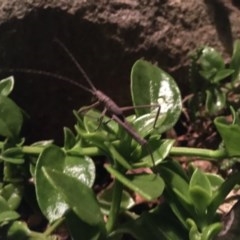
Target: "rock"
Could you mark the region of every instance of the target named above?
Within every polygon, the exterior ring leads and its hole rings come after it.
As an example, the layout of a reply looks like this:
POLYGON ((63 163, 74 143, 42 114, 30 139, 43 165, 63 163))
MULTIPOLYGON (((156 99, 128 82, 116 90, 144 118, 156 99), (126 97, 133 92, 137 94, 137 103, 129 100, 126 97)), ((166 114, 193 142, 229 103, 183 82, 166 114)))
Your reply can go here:
MULTIPOLYGON (((131 65, 141 57, 156 63, 172 74, 183 89, 183 93, 187 91, 187 73, 188 53, 200 45, 207 44, 214 47, 224 53, 225 58, 231 53, 233 40, 240 37, 239 11, 238 6, 232 5, 230 1, 216 1, 146 0, 100 0, 96 1, 76 0, 69 1, 65 0, 27 0, 23 1, 11 0, 3 0, 0 4, 0 58, 1 68, 30 68, 43 70, 69 76, 75 80, 85 84, 83 78, 74 64, 58 45, 53 42, 54 37, 60 39, 76 57, 97 87, 103 90, 120 105, 131 105, 129 86, 131 65)), ((27 125, 25 135, 30 141, 48 138, 62 139, 61 128, 65 125, 71 126, 74 121, 71 113, 72 109, 90 103, 91 96, 65 82, 31 74, 21 74, 14 72, 16 80, 16 86, 13 97, 20 106, 27 111, 31 118, 32 125, 27 125)), ((2 78, 10 73, 3 73, 2 78)))

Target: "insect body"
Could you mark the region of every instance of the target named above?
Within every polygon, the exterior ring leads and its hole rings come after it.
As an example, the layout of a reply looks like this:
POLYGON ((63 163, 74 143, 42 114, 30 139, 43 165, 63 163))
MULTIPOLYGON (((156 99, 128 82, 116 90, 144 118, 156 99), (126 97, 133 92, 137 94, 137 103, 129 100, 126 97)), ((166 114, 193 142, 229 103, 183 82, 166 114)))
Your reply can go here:
MULTIPOLYGON (((101 115, 104 116, 107 111, 110 113, 111 117, 111 119, 115 121, 121 126, 142 146, 147 144, 147 141, 138 134, 135 130, 126 120, 123 114, 124 111, 123 111, 121 107, 120 107, 109 97, 99 90, 95 90, 93 93, 93 95, 99 100, 90 106, 91 107, 96 106, 102 103, 104 106, 105 107, 101 115)), ((87 109, 85 108, 84 108, 85 110, 87 109)))
POLYGON ((101 91, 96 88, 84 70, 72 54, 66 47, 63 43, 58 40, 55 40, 62 48, 70 58, 76 66, 83 76, 89 85, 91 87, 89 88, 67 77, 63 76, 57 74, 44 71, 35 70, 29 69, 8 69, 8 71, 16 72, 31 73, 40 75, 44 75, 59 79, 72 84, 92 94, 97 100, 96 102, 89 106, 84 107, 79 111, 85 111, 100 104, 104 105, 104 109, 101 115, 100 124, 102 119, 107 111, 110 115, 111 119, 118 123, 121 127, 125 129, 129 134, 134 139, 142 146, 146 146, 148 151, 151 156, 153 164, 154 164, 154 160, 150 149, 147 144, 148 144, 147 140, 140 136, 137 132, 129 123, 125 118, 123 112, 131 109, 145 107, 154 107, 152 106, 158 107, 158 109, 154 125, 155 126, 156 121, 160 112, 160 107, 158 104, 154 105, 146 105, 133 107, 120 107, 109 97, 101 91))
POLYGON ((142 146, 147 144, 147 141, 138 134, 135 130, 126 120, 123 114, 124 110, 123 112, 122 108, 117 105, 111 98, 106 95, 101 91, 99 90, 97 90, 92 94, 99 100, 94 104, 90 106, 92 107, 93 105, 95 106, 101 103, 105 106, 105 107, 102 113, 102 116, 104 116, 107 111, 110 113, 112 120, 116 121, 116 122, 126 130, 138 143, 142 145, 142 146))
POLYGON ((92 94, 95 96, 99 103, 102 103, 105 107, 105 109, 109 111, 113 114, 119 117, 122 121, 124 120, 123 113, 122 109, 109 97, 102 92, 103 91, 97 90, 92 94))
MULTIPOLYGON (((120 107, 109 97, 101 91, 97 89, 96 88, 84 70, 72 54, 66 47, 62 42, 56 39, 55 41, 58 43, 70 58, 84 77, 85 79, 88 83, 91 88, 86 91, 88 91, 92 93, 92 95, 96 97, 97 101, 97 102, 91 105, 90 107, 96 106, 101 103, 104 105, 104 109, 102 113, 102 116, 104 116, 107 110, 110 114, 112 119, 115 121, 127 131, 139 144, 143 146, 147 146, 147 141, 139 135, 136 131, 126 120, 122 111, 132 109, 135 107, 120 107)), ((156 118, 154 124, 155 125, 157 117, 158 117, 160 111, 160 107, 158 104, 158 110, 156 118)), ((151 156, 153 161, 153 157, 151 153, 148 148, 147 148, 151 156)), ((151 107, 148 105, 146 106, 137 106, 140 107, 151 107)), ((86 90, 86 86, 84 89, 86 90)))

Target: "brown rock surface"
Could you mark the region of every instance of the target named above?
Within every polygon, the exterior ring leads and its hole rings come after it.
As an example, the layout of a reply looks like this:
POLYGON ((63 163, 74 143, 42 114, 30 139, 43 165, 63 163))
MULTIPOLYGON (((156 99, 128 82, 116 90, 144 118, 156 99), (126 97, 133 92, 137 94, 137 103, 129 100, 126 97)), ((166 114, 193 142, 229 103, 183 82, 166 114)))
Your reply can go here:
MULTIPOLYGON (((0 68, 31 68, 45 70, 69 76, 80 81, 84 80, 74 65, 63 52, 52 40, 57 38, 64 42, 85 69, 95 84, 121 105, 130 104, 129 77, 131 67, 137 59, 143 57, 156 63, 164 69, 171 72, 181 87, 183 92, 187 92, 187 72, 185 68, 188 57, 188 53, 200 45, 205 44, 215 47, 227 56, 231 53, 233 40, 240 38, 240 31, 239 8, 230 1, 216 1, 146 0, 100 0, 96 1, 86 0, 54 0, 25 0, 21 1, 13 0, 2 0, 0 4, 0 68)), ((91 98, 88 94, 66 83, 40 76, 15 73, 16 87, 13 96, 17 103, 29 113, 32 125, 27 125, 26 137, 30 136, 30 139, 54 138, 61 139, 61 129, 63 125, 70 125, 73 123, 71 110, 89 102, 91 98)), ((9 74, 0 74, 4 77, 9 74)))

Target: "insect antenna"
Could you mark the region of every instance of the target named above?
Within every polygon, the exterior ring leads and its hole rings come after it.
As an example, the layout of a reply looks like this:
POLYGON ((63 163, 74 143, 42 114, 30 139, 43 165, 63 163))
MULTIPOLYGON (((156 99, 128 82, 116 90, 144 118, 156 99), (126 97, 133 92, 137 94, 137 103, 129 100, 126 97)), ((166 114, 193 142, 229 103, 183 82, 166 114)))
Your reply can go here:
POLYGON ((79 71, 80 71, 87 82, 92 89, 92 90, 96 91, 97 90, 95 86, 94 86, 92 82, 85 71, 79 63, 74 56, 64 44, 58 39, 54 39, 55 42, 64 50, 67 55, 75 65, 79 71))
POLYGON ((60 75, 55 73, 52 73, 47 71, 41 70, 29 69, 13 68, 15 69, 9 68, 11 69, 6 68, 6 69, 1 68, 0 71, 0 72, 17 73, 23 73, 39 75, 44 76, 50 77, 56 79, 69 83, 78 87, 92 94, 95 92, 92 89, 88 88, 76 81, 72 79, 65 76, 60 75))

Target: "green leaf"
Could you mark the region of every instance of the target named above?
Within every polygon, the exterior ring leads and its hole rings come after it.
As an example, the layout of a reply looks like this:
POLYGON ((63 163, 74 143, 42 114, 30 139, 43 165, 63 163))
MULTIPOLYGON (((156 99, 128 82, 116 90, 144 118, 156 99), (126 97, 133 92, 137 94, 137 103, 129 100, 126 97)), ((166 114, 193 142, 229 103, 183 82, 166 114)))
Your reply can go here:
MULTIPOLYGON (((109 213, 110 208, 112 203, 113 193, 113 183, 110 187, 106 188, 98 195, 98 199, 101 206, 102 211, 106 214, 108 215, 109 213)), ((121 205, 120 203, 121 210, 124 210, 129 209, 135 205, 135 201, 134 200, 131 196, 127 191, 123 191, 122 194, 121 205)))
POLYGON ((46 217, 51 222, 61 217, 65 212, 69 208, 62 196, 52 185, 43 173, 42 171, 42 167, 46 167, 57 170, 63 171, 64 162, 65 158, 65 154, 59 147, 51 146, 44 149, 42 153, 41 153, 37 162, 36 169, 36 191, 38 203, 41 210, 46 217))
MULTIPOLYGON (((156 116, 156 112, 154 110, 153 112, 146 114, 142 115, 133 120, 132 123, 134 127, 139 134, 140 136, 145 137, 152 133, 157 132, 159 135, 159 128, 155 128, 154 125, 155 120, 156 116)), ((162 116, 158 118, 157 123, 158 126, 163 126, 164 123, 167 115, 165 113, 164 115, 160 115, 162 116)))
POLYGON ((74 147, 74 146, 76 142, 76 141, 75 137, 73 133, 69 128, 65 127, 64 128, 64 147, 67 151, 68 150, 74 147))
POLYGON ((0 81, 0 95, 7 96, 12 92, 14 85, 14 80, 13 76, 10 76, 10 77, 3 79, 0 81))
POLYGON ((0 212, 0 224, 4 222, 12 221, 18 219, 20 216, 17 212, 13 211, 9 210, 11 211, 8 211, 0 212))
POLYGON ((20 164, 20 165, 24 163, 25 160, 22 158, 14 158, 2 156, 0 156, 0 160, 1 159, 6 162, 14 164, 20 164))
POLYGON ((10 183, 5 186, 0 190, 0 194, 7 202, 10 209, 13 210, 17 209, 18 205, 19 206, 23 196, 23 186, 20 184, 16 184, 10 183))
POLYGON ((4 181, 7 182, 19 183, 23 183, 23 177, 24 169, 23 165, 19 165, 13 164, 6 162, 4 162, 4 181))
POLYGON ((149 151, 147 156, 142 158, 141 161, 142 162, 148 163, 148 166, 152 167, 155 167, 163 161, 169 154, 174 144, 175 140, 171 139, 165 139, 161 140, 157 139, 153 139, 151 138, 148 142, 149 149, 151 150, 152 156, 149 156, 149 151), (154 162, 155 165, 153 166, 152 159, 153 157, 154 162))
POLYGON ((209 196, 213 195, 212 194, 212 191, 210 183, 207 177, 200 169, 196 168, 191 178, 189 185, 189 190, 191 191, 192 188, 199 187, 204 189, 209 196))
POLYGON ((222 227, 222 223, 220 222, 210 224, 205 227, 204 227, 201 229, 199 229, 199 228, 195 222, 191 219, 187 219, 187 223, 190 231, 189 232, 189 240, 210 240, 215 239, 215 238, 220 231, 222 227))
POLYGON ((84 116, 84 117, 83 121, 85 129, 89 132, 93 132, 93 133, 97 131, 109 137, 113 135, 116 135, 119 130, 119 126, 118 123, 110 118, 106 115, 103 116, 102 113, 97 110, 93 109, 90 109, 84 116))
POLYGON ((197 169, 196 169, 193 174, 190 181, 189 186, 189 194, 192 200, 192 202, 195 207, 199 212, 200 214, 204 214, 205 213, 208 206, 211 201, 212 193, 212 189, 207 177, 203 174, 201 170, 197 169))
POLYGON ((236 112, 235 109, 231 106, 230 105, 230 109, 232 116, 232 124, 235 124, 240 126, 240 113, 239 108, 236 112))
POLYGON ((216 69, 216 72, 220 70, 225 68, 224 60, 223 59, 221 55, 213 48, 209 47, 205 47, 202 51, 202 54, 200 58, 199 57, 199 62, 202 68, 205 72, 210 72, 214 70, 212 69, 216 69))
POLYGON ((210 83, 212 83, 212 82, 214 78, 217 73, 217 69, 213 68, 213 69, 207 71, 199 70, 199 74, 206 80, 210 83))
POLYGON ((205 173, 205 175, 208 179, 208 180, 210 183, 212 192, 218 191, 217 190, 221 185, 224 181, 224 179, 220 176, 216 174, 212 173, 205 173))
POLYGON ((209 113, 213 115, 216 114, 226 106, 226 94, 220 90, 219 90, 216 88, 210 90, 206 90, 207 97, 206 98, 206 108, 209 112, 209 113))
POLYGON ((230 68, 235 70, 235 71, 232 76, 232 82, 239 80, 240 66, 240 40, 236 40, 234 43, 233 53, 232 58, 230 64, 230 68))
POLYGON ((213 223, 203 228, 202 235, 202 239, 211 240, 215 238, 213 237, 216 237, 221 230, 222 228, 222 223, 220 222, 216 222, 218 223, 213 223))
POLYGON ((0 212, 2 212, 6 211, 11 210, 8 204, 6 199, 4 197, 0 196, 0 212))
POLYGON ((189 229, 189 240, 202 240, 201 236, 201 232, 200 234, 198 227, 195 222, 191 219, 187 219, 187 221, 186 221, 188 225, 189 229))
MULTIPOLYGON (((169 154, 175 142, 175 140, 173 139, 164 139, 166 140, 161 140, 161 143, 160 148, 159 146, 157 153, 158 151, 157 159, 156 157, 157 161, 156 164, 158 164, 164 160, 169 154)), ((155 154, 156 154, 154 151, 153 156, 155 160, 155 154)))
POLYGON ((111 158, 115 161, 116 161, 120 164, 125 168, 129 170, 133 168, 132 167, 128 162, 117 150, 113 145, 107 142, 104 144, 106 145, 108 149, 111 154, 111 158))
POLYGON ((95 225, 94 226, 90 225, 85 222, 82 221, 74 212, 70 211, 66 214, 66 221, 68 228, 70 231, 71 239, 79 239, 80 234, 81 232, 81 239, 94 240, 106 239, 106 235, 103 239, 100 234, 105 235, 104 233, 100 231, 99 227, 95 225))
POLYGON ((185 205, 190 206, 191 204, 191 199, 189 195, 189 190, 188 192, 189 185, 185 178, 184 178, 177 173, 172 170, 174 169, 170 169, 162 166, 162 168, 160 165, 160 174, 162 177, 166 185, 166 188, 178 195, 180 201, 185 205))
POLYGON ((226 121, 224 117, 217 117, 216 119, 215 117, 214 123, 217 129, 217 130, 221 136, 221 137, 224 142, 224 146, 227 152, 229 157, 240 156, 240 150, 239 146, 240 138, 240 125, 236 124, 231 124, 226 121))
POLYGON ((68 204, 70 208, 74 211, 81 220, 91 225, 104 225, 103 215, 101 213, 99 205, 95 197, 95 195, 91 188, 90 188, 85 184, 72 177, 58 171, 43 167, 42 170, 44 174, 49 181, 52 185, 63 197, 68 204))
POLYGON ((22 113, 20 109, 12 100, 7 97, 0 95, 0 110, 1 108, 0 115, 0 135, 6 137, 13 138, 18 137, 19 134, 22 126, 23 120, 23 118, 22 113))
POLYGON ((36 188, 37 198, 40 208, 43 213, 48 219, 51 222, 61 217, 69 207, 62 195, 51 183, 44 173, 42 172, 42 168, 45 167, 64 173, 74 178, 78 182, 83 183, 91 187, 94 181, 95 177, 95 168, 93 163, 91 159, 86 157, 80 156, 69 156, 64 153, 59 147, 53 145, 44 149, 40 155, 36 167, 36 188))
POLYGON ((163 181, 162 178, 157 175, 153 174, 135 174, 137 175, 132 174, 132 175, 127 176, 133 186, 134 186, 135 192, 139 192, 140 195, 142 191, 143 192, 149 195, 151 200, 155 199, 161 195, 164 189, 164 185, 165 186, 163 181))
POLYGON ((91 158, 82 156, 68 156, 68 154, 65 158, 65 160, 63 172, 64 173, 77 179, 83 183, 90 187, 92 187, 95 179, 95 171, 96 171, 94 163, 93 163, 91 158))
POLYGON ((194 206, 197 213, 198 214, 203 215, 207 213, 207 209, 206 209, 208 205, 209 205, 211 201, 211 197, 208 193, 208 192, 203 189, 203 188, 199 186, 194 186, 196 187, 192 187, 189 191, 189 194, 192 200, 194 206))
POLYGON ((111 120, 106 116, 104 116, 100 112, 94 109, 92 109, 88 111, 87 112, 84 116, 83 120, 84 126, 87 132, 94 132, 99 131, 99 132, 103 131, 102 127, 104 124, 106 118, 106 122, 107 121, 111 120), (104 117, 104 119, 102 118, 104 117))
POLYGON ((22 152, 22 148, 20 147, 10 147, 3 151, 1 156, 0 157, 2 160, 10 163, 17 164, 23 164, 25 160, 24 161, 24 156, 22 152))
POLYGON ((209 205, 208 209, 208 213, 209 219, 214 217, 219 206, 222 204, 229 193, 234 187, 236 184, 240 184, 240 177, 239 172, 236 172, 236 173, 228 177, 214 193, 214 195, 212 198, 211 204, 209 205))
POLYGON ((165 132, 173 127, 177 121, 180 115, 182 107, 181 98, 180 92, 178 87, 172 77, 156 66, 153 65, 146 61, 142 60, 137 60, 132 68, 131 75, 131 90, 132 98, 134 106, 152 105, 154 107, 138 108, 135 109, 136 114, 138 117, 145 114, 150 114, 146 121, 154 122, 156 117, 157 109, 156 104, 160 106, 160 114, 158 118, 159 122, 157 120, 156 125, 159 133, 165 132), (164 121, 161 119, 164 118, 164 121))
POLYGON ((153 200, 160 196, 162 193, 164 189, 164 183, 161 177, 155 174, 148 174, 128 175, 124 175, 110 166, 106 165, 105 167, 108 172, 114 176, 117 180, 130 189, 135 192, 139 194, 144 198, 149 201, 153 200))
POLYGON ((156 208, 150 212, 144 212, 140 217, 135 220, 130 221, 123 225, 118 228, 115 232, 117 236, 123 233, 127 233, 134 237, 134 239, 143 240, 151 240, 149 239, 156 240, 184 240, 188 239, 187 232, 181 225, 176 218, 167 204, 163 203, 156 208))
MULTIPOLYGON (((31 232, 28 228, 26 224, 22 222, 18 221, 16 221, 12 223, 8 230, 7 237, 8 240, 13 240, 17 239, 20 240, 24 240, 29 239, 31 232)), ((41 240, 40 238, 39 240, 41 240)))
POLYGON ((163 169, 168 169, 172 171, 174 174, 174 175, 176 174, 180 176, 178 177, 181 177, 187 184, 189 181, 189 177, 186 172, 186 171, 179 162, 180 161, 173 160, 169 158, 167 160, 166 158, 166 162, 165 160, 160 166, 159 164, 159 171, 161 175, 161 170, 163 166, 165 168, 163 169))
POLYGON ((215 83, 217 83, 221 81, 222 80, 226 79, 226 78, 234 73, 234 70, 232 69, 222 69, 218 71, 214 77, 212 82, 215 83))
POLYGON ((182 224, 182 225, 186 227, 186 223, 185 222, 187 217, 196 215, 195 214, 194 209, 191 198, 188 191, 189 187, 188 180, 185 173, 182 172, 182 167, 177 165, 174 161, 169 165, 167 161, 167 164, 163 164, 159 166, 159 173, 160 175, 163 179, 165 183, 165 196, 172 210, 178 219, 182 224))
POLYGON ((51 145, 55 142, 52 140, 41 140, 43 141, 38 141, 33 143, 31 146, 35 146, 46 147, 51 145))

